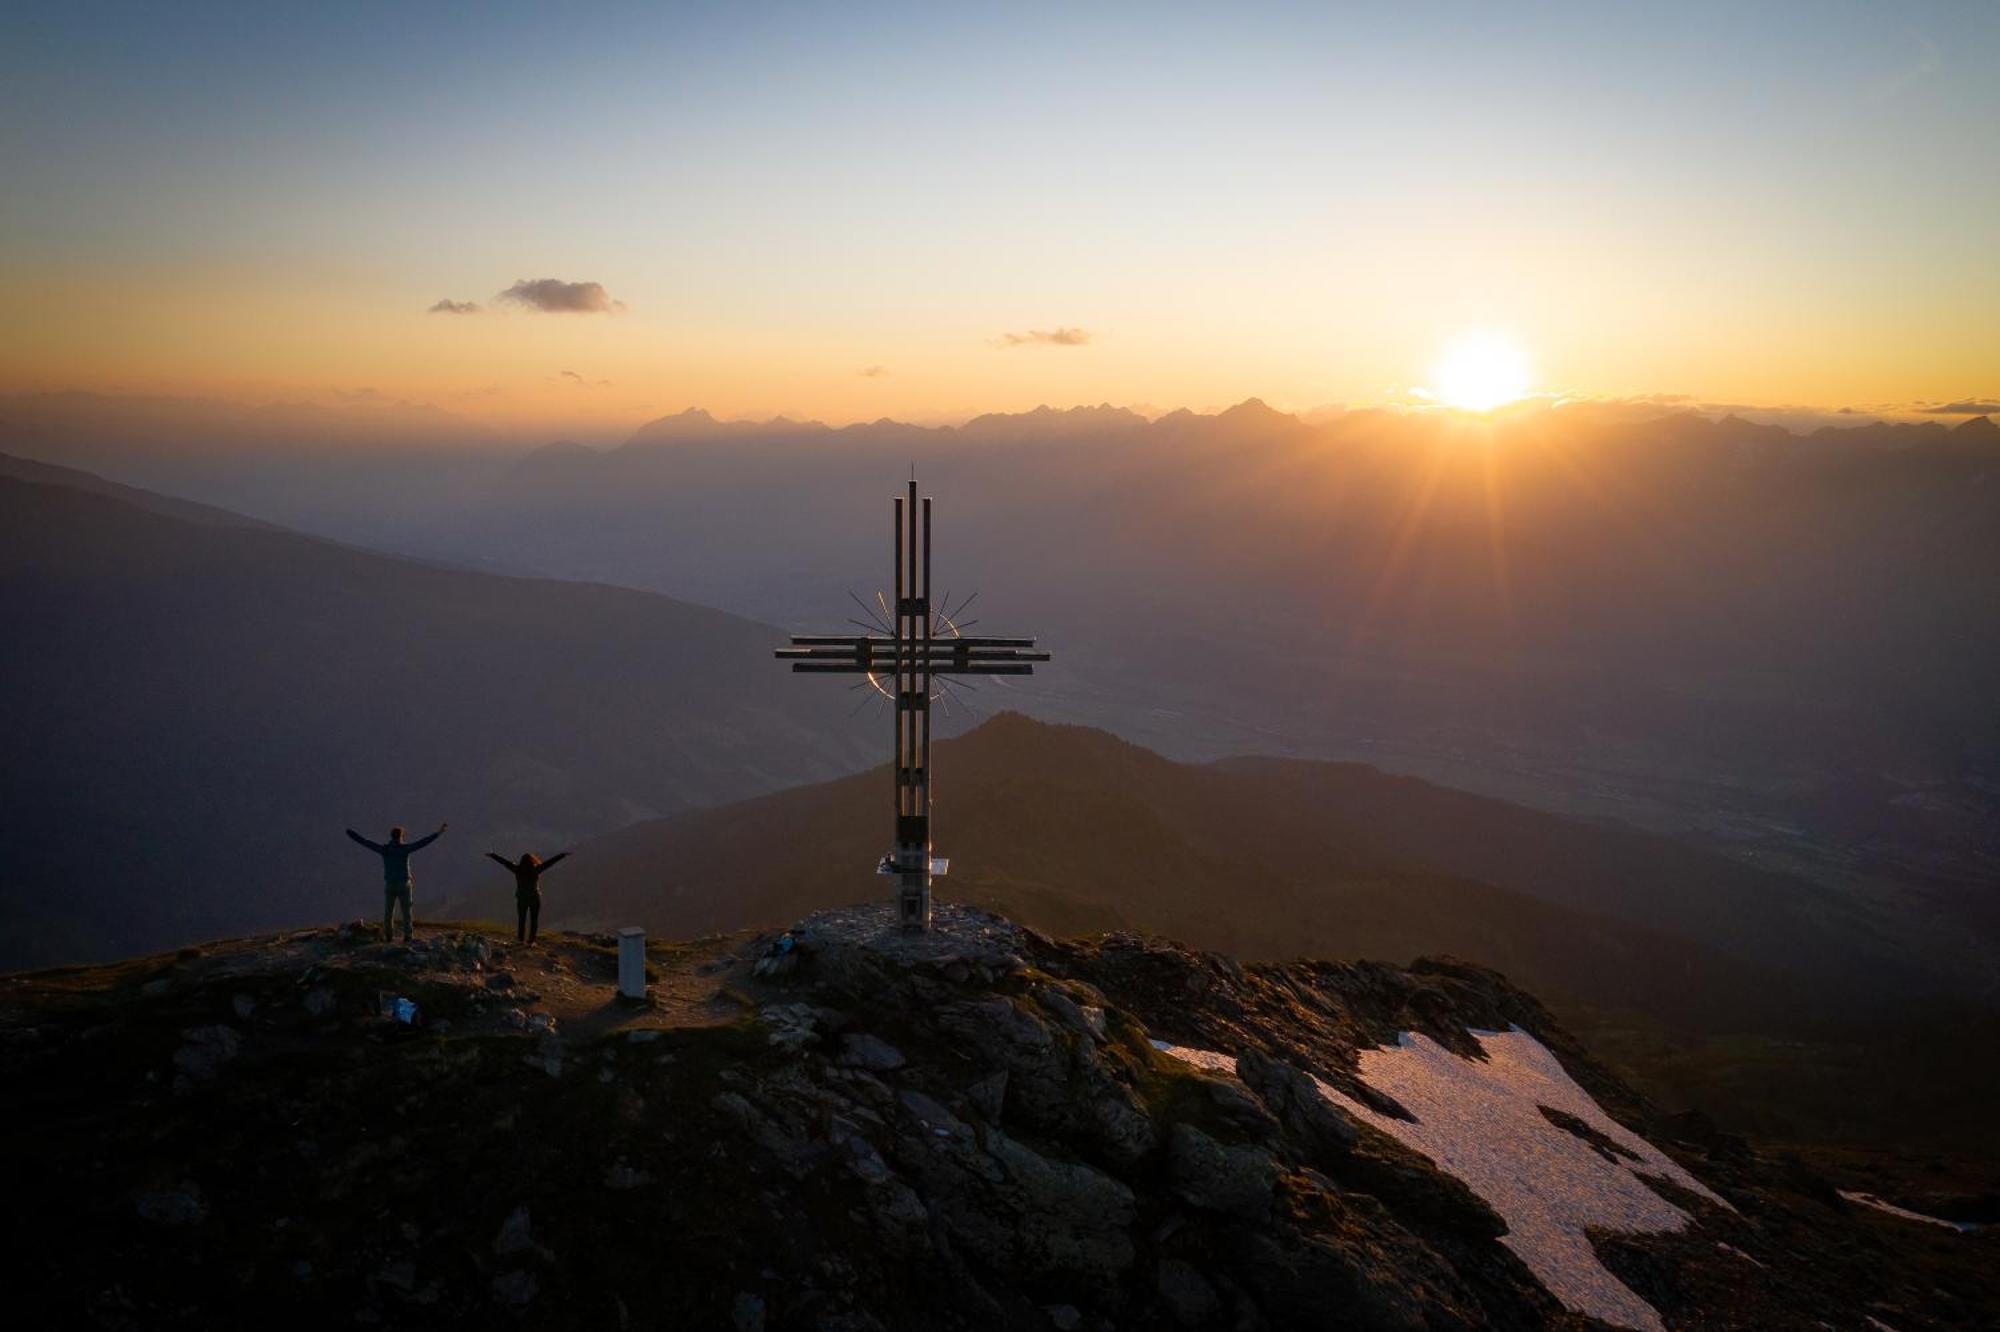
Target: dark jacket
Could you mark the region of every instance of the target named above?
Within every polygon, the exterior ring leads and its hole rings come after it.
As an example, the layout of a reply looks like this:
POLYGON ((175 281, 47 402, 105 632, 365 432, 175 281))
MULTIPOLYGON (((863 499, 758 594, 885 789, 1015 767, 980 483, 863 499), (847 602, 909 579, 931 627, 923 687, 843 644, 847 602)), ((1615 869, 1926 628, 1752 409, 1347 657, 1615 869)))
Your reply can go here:
POLYGON ((414 853, 435 841, 442 830, 411 842, 375 843, 349 828, 346 836, 382 856, 385 886, 400 887, 412 882, 409 860, 414 853))
POLYGON ((539 875, 566 858, 569 852, 560 853, 544 861, 532 862, 525 856, 518 862, 510 861, 496 853, 488 852, 486 856, 514 873, 517 899, 531 900, 539 896, 539 875))

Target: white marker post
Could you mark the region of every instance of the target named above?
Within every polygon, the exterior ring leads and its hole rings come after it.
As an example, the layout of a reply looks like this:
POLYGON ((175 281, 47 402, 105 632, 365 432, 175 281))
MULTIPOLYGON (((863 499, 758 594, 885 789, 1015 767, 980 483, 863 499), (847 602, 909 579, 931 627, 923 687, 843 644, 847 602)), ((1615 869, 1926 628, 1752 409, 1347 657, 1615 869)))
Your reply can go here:
POLYGON ((624 927, 619 932, 618 985, 620 996, 628 1000, 642 1002, 646 999, 647 991, 645 973, 645 931, 639 927, 624 927))

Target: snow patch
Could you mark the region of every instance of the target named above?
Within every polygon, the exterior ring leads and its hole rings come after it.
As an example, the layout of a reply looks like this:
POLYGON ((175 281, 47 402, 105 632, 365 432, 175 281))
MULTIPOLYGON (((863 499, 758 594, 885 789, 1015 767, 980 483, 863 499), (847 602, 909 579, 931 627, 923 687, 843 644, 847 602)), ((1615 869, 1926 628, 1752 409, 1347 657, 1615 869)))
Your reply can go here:
POLYGON ((1869 1207, 1899 1218, 1940 1227, 1963 1233, 1977 1232, 1981 1228, 1977 1223, 1958 1222, 1933 1216, 1902 1207, 1869 1193, 1857 1191, 1840 1190, 1839 1195, 1849 1202, 1869 1207))
MULTIPOLYGON (((1501 1239, 1565 1307, 1615 1325, 1664 1332, 1659 1313, 1602 1265, 1588 1241, 1587 1228, 1634 1233, 1659 1233, 1683 1229, 1690 1217, 1643 1183, 1641 1172, 1664 1179, 1722 1206, 1729 1205, 1686 1170, 1608 1115, 1535 1037, 1516 1027, 1504 1032, 1473 1032, 1487 1059, 1464 1059, 1420 1033, 1402 1034, 1396 1046, 1360 1051, 1357 1066, 1361 1079, 1408 1110, 1415 1122, 1382 1115, 1316 1078, 1321 1094, 1348 1113, 1405 1143, 1460 1180, 1497 1211, 1509 1228, 1501 1239), (1551 1122, 1540 1110, 1544 1106, 1573 1116, 1632 1156, 1608 1159, 1588 1142, 1551 1122)), ((1209 1071, 1233 1073, 1235 1060, 1216 1053, 1155 1042, 1156 1049, 1209 1071)))
POLYGON ((1210 1072, 1232 1077, 1236 1077, 1236 1060, 1232 1057, 1214 1052, 1181 1046, 1155 1039, 1150 1042, 1154 1048, 1181 1061, 1210 1072))

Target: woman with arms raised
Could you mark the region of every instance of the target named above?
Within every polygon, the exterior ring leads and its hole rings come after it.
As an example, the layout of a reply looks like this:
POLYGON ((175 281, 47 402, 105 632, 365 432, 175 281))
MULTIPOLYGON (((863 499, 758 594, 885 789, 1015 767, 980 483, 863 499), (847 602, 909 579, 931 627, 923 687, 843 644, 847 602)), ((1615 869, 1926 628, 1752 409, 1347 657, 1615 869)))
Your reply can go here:
POLYGON ((518 862, 510 861, 497 853, 489 851, 486 856, 513 873, 516 883, 517 941, 532 945, 535 941, 542 901, 539 883, 540 875, 570 855, 567 850, 544 861, 531 852, 524 852, 518 862))

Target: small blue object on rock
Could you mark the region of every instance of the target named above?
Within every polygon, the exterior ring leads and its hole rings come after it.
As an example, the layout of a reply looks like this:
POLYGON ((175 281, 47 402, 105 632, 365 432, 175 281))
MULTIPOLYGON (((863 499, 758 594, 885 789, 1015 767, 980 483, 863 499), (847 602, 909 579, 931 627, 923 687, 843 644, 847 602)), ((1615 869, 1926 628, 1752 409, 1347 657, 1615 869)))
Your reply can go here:
POLYGON ((398 1022, 413 1025, 418 1017, 418 1007, 414 1001, 406 997, 400 997, 395 1000, 393 1007, 393 1016, 398 1022))

